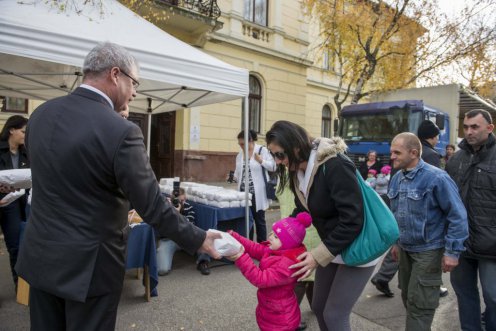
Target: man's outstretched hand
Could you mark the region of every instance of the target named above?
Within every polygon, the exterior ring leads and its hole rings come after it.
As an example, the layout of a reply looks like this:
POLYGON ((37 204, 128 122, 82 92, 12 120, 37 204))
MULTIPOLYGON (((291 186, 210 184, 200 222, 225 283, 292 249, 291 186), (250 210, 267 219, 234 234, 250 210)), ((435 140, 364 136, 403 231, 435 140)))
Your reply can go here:
POLYGON ((220 233, 215 233, 207 230, 207 234, 205 239, 201 247, 200 247, 199 251, 203 253, 206 253, 210 256, 215 259, 219 259, 223 257, 217 252, 217 251, 214 246, 214 240, 217 239, 221 239, 222 237, 220 233))

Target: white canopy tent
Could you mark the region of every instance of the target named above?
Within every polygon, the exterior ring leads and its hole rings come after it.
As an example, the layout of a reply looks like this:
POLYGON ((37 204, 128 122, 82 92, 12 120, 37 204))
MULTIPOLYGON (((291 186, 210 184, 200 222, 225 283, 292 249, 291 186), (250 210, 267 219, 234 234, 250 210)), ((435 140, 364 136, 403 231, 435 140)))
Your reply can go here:
MULTIPOLYGON (((41 100, 46 100, 69 93, 81 83, 82 77, 81 66, 86 55, 98 42, 109 41, 122 45, 134 55, 140 64, 140 85, 136 99, 129 105, 132 112, 149 113, 149 127, 152 113, 156 113, 216 103, 245 97, 249 94, 248 71, 225 63, 191 46, 176 39, 114 0, 101 1, 101 7, 89 4, 83 5, 81 1, 75 1, 63 11, 49 2, 41 0, 23 3, 13 0, 1 0, 0 8, 0 95, 41 100)), ((248 122, 248 107, 245 101, 245 127, 248 122)))
POLYGON ((102 7, 89 4, 74 8, 69 7, 62 12, 55 6, 40 0, 22 4, 15 0, 2 0, 0 6, 0 95, 18 96, 46 100, 66 93, 75 87, 80 80, 82 62, 88 51, 99 42, 110 41, 126 47, 138 60, 141 67, 139 95, 132 104, 132 110, 136 112, 147 112, 148 108, 147 96, 153 99, 152 112, 161 112, 231 100, 248 95, 248 71, 225 63, 191 46, 176 39, 114 0, 101 1, 102 7))

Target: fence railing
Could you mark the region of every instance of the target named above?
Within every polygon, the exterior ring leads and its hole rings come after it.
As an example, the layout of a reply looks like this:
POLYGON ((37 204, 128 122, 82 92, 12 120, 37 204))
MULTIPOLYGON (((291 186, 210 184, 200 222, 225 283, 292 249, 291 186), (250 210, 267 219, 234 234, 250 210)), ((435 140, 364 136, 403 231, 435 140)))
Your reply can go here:
POLYGON ((216 20, 221 15, 221 11, 218 5, 216 0, 154 0, 158 3, 161 3, 179 7, 187 10, 193 12, 195 12, 208 17, 216 20))

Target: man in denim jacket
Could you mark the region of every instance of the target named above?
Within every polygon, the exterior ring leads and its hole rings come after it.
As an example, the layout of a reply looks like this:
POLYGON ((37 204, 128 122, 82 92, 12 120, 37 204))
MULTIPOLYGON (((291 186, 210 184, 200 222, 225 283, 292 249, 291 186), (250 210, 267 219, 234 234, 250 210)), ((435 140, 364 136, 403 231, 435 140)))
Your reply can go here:
POLYGON ((393 247, 392 253, 395 259, 399 258, 399 286, 402 292, 402 299, 407 311, 406 330, 430 330, 435 311, 439 303, 439 288, 442 282, 442 272, 450 272, 457 266, 460 253, 464 250, 463 244, 468 235, 467 213, 459 195, 456 185, 446 172, 426 163, 420 158, 422 151, 420 140, 413 133, 401 133, 394 138, 391 145, 391 160, 395 169, 399 170, 391 181, 388 195, 391 201, 391 209, 399 225, 400 235, 397 246, 393 247))

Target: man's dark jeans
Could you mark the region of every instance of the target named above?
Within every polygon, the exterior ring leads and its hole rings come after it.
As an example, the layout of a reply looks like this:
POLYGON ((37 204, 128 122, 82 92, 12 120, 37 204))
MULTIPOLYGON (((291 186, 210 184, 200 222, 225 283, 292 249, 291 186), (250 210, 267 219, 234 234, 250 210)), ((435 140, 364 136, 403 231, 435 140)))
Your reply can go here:
POLYGON ((459 315, 461 327, 463 331, 482 331, 480 294, 479 293, 477 276, 479 275, 484 300, 486 307, 485 315, 486 331, 496 331, 496 283, 495 279, 496 271, 496 260, 477 258, 468 258, 462 255, 459 260, 459 264, 451 273, 451 282, 458 299, 459 315))

